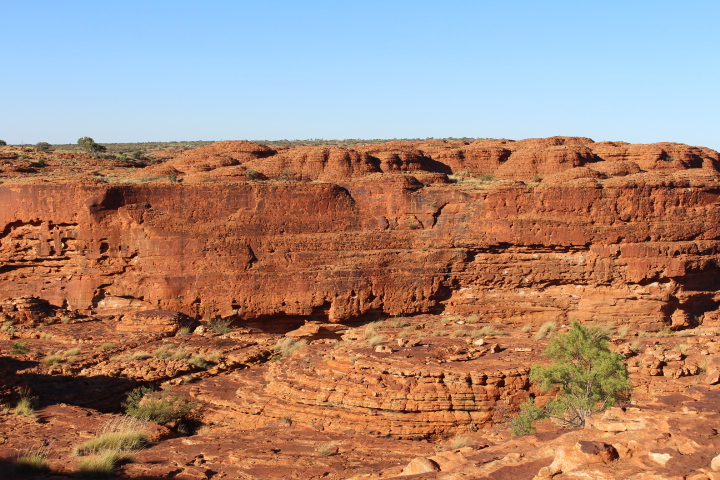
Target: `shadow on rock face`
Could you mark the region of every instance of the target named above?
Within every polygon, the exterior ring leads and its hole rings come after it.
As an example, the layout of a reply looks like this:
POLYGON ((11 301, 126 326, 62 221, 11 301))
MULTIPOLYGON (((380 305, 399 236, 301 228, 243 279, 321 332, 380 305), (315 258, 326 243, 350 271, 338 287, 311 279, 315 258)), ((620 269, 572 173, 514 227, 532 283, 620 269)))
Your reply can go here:
POLYGON ((0 372, 2 373, 0 389, 5 390, 20 388, 27 388, 30 394, 37 398, 35 403, 37 408, 41 408, 60 403, 95 409, 104 413, 119 412, 128 392, 145 383, 130 379, 105 376, 80 376, 50 375, 27 372, 38 363, 5 357, 0 357, 0 372))

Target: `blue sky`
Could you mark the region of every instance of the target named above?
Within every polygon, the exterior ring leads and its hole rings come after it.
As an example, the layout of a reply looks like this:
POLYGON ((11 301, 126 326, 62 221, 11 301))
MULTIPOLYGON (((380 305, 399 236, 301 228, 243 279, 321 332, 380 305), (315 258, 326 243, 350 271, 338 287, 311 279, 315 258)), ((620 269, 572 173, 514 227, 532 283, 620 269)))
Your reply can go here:
POLYGON ((720 1, 444 1, 203 1, 6 1, 2 3, 3 29, 0 44, 0 138, 10 143, 71 143, 86 135, 101 143, 186 140, 256 139, 459 137, 522 138, 567 135, 642 143, 673 141, 720 149, 717 115, 720 110, 720 37, 717 32, 720 1))

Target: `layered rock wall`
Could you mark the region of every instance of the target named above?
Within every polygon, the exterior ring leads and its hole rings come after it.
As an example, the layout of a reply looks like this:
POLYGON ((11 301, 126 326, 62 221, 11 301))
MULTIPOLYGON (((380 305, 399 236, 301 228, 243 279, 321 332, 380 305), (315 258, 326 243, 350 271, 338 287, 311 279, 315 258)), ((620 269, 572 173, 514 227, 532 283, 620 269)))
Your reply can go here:
POLYGON ((173 169, 176 183, 119 184, 88 182, 3 184, 0 188, 0 287, 7 298, 35 294, 60 307, 109 313, 151 308, 177 310, 196 317, 233 316, 242 319, 309 317, 339 321, 370 314, 403 315, 427 312, 475 312, 489 319, 513 322, 537 322, 566 317, 632 323, 647 329, 698 322, 720 305, 718 267, 720 182, 717 151, 673 144, 638 145, 557 138, 523 142, 487 141, 464 145, 399 142, 353 149, 311 147, 275 150, 246 142, 226 142, 187 153, 171 161, 148 169, 173 169), (462 169, 476 175, 495 175, 495 179, 460 178, 449 184, 446 174, 462 169), (247 181, 249 170, 272 180, 247 181), (243 176, 222 175, 223 169, 242 169, 243 176))

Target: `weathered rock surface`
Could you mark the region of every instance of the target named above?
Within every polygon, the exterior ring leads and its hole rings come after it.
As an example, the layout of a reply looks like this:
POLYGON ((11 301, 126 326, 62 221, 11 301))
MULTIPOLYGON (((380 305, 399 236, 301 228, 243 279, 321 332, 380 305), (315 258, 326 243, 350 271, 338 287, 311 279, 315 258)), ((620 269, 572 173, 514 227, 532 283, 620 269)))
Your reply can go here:
POLYGON ((113 184, 111 176, 75 177, 29 182, 14 172, 0 188, 0 287, 7 296, 36 295, 56 306, 112 314, 151 309, 176 310, 200 319, 220 316, 248 320, 295 321, 298 326, 306 318, 334 322, 380 313, 396 315, 443 311, 479 313, 485 318, 525 324, 570 319, 625 322, 639 329, 685 328, 718 317, 718 200, 720 193, 717 151, 677 144, 634 145, 577 138, 555 137, 517 141, 487 140, 465 143, 399 141, 348 149, 336 147, 271 148, 247 142, 222 142, 183 153, 168 162, 140 170, 142 177, 113 184), (457 183, 445 183, 450 173, 457 183))

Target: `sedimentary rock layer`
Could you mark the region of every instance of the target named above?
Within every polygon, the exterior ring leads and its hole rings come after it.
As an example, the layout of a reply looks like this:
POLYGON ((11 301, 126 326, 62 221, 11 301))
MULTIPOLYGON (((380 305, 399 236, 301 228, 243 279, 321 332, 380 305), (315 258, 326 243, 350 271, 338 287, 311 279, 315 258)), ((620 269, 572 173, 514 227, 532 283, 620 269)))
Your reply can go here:
POLYGON ((393 142, 350 149, 321 147, 271 148, 245 142, 225 142, 192 151, 142 172, 171 174, 173 182, 115 184, 95 181, 7 182, 0 186, 0 287, 7 298, 33 294, 65 308, 110 313, 141 309, 174 309, 198 318, 221 316, 246 320, 314 318, 336 322, 371 314, 400 315, 442 311, 482 313, 486 319, 528 323, 568 317, 626 322, 644 328, 680 327, 701 321, 717 309, 720 187, 717 151, 675 144, 633 145, 568 138, 520 141, 490 140, 466 144, 393 142))

